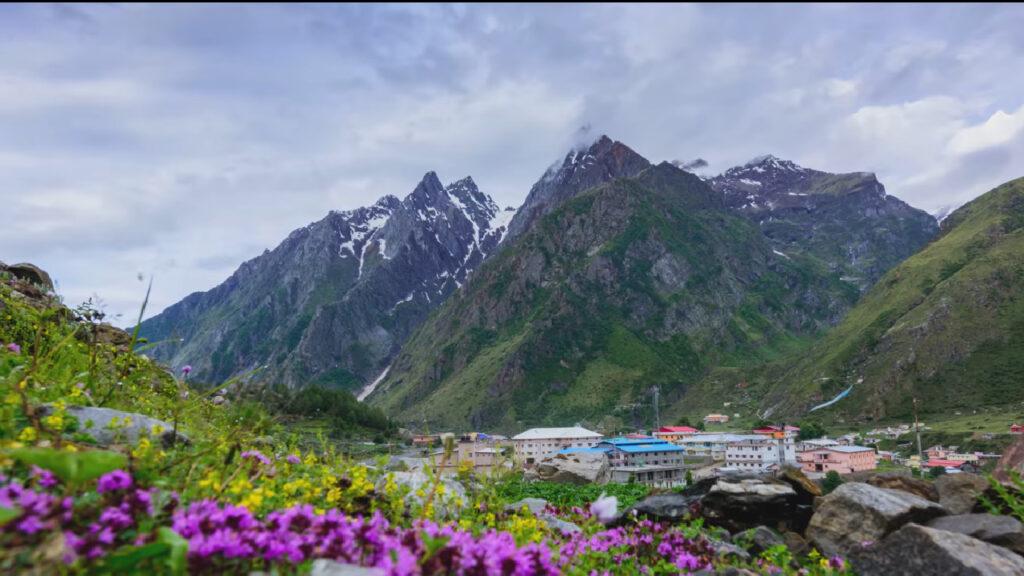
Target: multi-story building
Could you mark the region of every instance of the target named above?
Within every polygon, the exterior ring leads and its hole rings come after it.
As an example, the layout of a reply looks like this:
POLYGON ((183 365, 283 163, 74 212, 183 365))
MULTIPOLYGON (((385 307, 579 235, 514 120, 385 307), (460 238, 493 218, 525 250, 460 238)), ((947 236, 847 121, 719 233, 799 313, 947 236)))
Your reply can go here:
POLYGON ((728 423, 729 419, 729 416, 722 414, 716 414, 709 414, 705 416, 703 420, 705 424, 721 424, 728 423))
POLYGON ((836 440, 825 437, 821 438, 797 441, 797 452, 803 452, 812 450, 816 450, 833 446, 837 446, 841 444, 836 440))
POLYGON ((529 467, 546 457, 551 456, 566 448, 585 448, 594 447, 604 436, 579 426, 560 428, 535 428, 527 430, 513 437, 512 441, 517 459, 523 465, 529 467))
POLYGON ((806 472, 826 473, 832 471, 842 474, 847 474, 867 470, 872 470, 876 469, 877 456, 873 448, 861 446, 829 446, 823 448, 801 452, 797 456, 802 469, 806 472))
POLYGON ((628 482, 632 481, 655 486, 673 486, 682 482, 685 476, 684 449, 663 439, 618 437, 601 441, 594 448, 567 448, 561 453, 570 453, 582 451, 598 451, 606 453, 611 469, 611 481, 616 482, 628 482))
POLYGON ((792 437, 774 438, 764 434, 757 434, 745 439, 729 443, 726 450, 726 465, 743 471, 766 472, 779 469, 781 460, 783 464, 797 465, 795 447, 792 437))
POLYGON ((749 440, 764 440, 762 435, 721 433, 702 433, 679 439, 674 443, 684 448, 686 456, 705 457, 717 461, 725 460, 728 446, 733 443, 749 440))

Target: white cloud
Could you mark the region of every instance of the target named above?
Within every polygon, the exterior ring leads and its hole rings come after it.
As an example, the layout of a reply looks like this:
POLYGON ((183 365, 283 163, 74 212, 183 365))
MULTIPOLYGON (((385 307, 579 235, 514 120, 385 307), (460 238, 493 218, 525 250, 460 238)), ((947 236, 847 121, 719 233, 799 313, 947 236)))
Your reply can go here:
POLYGON ((968 154, 989 148, 1006 144, 1014 140, 1024 129, 1024 104, 1015 112, 1008 114, 1002 110, 997 111, 981 124, 964 128, 956 133, 949 142, 949 150, 955 154, 968 154))

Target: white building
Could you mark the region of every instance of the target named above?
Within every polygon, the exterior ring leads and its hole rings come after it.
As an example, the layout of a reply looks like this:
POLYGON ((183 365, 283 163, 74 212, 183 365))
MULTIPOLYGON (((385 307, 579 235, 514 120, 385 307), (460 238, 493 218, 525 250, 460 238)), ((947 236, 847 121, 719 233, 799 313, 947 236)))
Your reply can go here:
MULTIPOLYGON (((735 467, 742 471, 763 472, 778 469, 780 457, 780 440, 761 435, 755 437, 729 443, 726 452, 726 466, 735 467)), ((782 457, 786 464, 797 466, 795 446, 792 437, 782 439, 782 457)))
POLYGON ((530 466, 544 458, 555 454, 563 449, 572 448, 588 448, 596 446, 604 437, 600 434, 578 426, 564 428, 533 428, 516 435, 512 439, 517 459, 522 465, 530 466))
POLYGON ((765 437, 761 435, 720 433, 721 434, 706 434, 702 433, 679 439, 674 442, 684 448, 687 456, 694 456, 707 457, 717 461, 725 460, 727 449, 730 444, 747 440, 759 440, 765 437))
POLYGON ((839 441, 826 437, 821 438, 798 441, 797 447, 797 451, 800 452, 816 450, 840 445, 839 441))

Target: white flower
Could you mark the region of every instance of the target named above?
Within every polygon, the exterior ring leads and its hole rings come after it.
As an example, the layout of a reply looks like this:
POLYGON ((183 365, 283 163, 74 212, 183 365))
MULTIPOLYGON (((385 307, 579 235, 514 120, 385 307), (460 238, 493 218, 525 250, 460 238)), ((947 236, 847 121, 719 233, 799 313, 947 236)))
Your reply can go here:
POLYGON ((590 505, 590 511, 600 522, 607 523, 611 521, 616 517, 618 505, 617 497, 613 496, 606 496, 603 492, 601 496, 590 505))

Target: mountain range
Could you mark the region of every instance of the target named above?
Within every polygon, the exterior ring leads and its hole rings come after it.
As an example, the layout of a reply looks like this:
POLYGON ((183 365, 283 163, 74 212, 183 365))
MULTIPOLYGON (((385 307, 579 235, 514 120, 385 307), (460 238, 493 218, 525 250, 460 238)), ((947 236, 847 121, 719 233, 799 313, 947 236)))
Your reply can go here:
POLYGON ((888 194, 872 173, 829 174, 766 155, 707 180, 669 163, 653 164, 624 144, 603 136, 589 145, 574 149, 542 175, 518 210, 501 209, 468 178, 444 187, 432 172, 403 200, 387 195, 371 207, 336 213, 291 234, 280 246, 242 265, 226 282, 208 292, 194 294, 142 324, 141 333, 151 341, 167 341, 154 348, 157 358, 176 365, 192 363, 198 377, 214 383, 263 366, 253 379, 290 385, 323 384, 348 388, 402 421, 428 425, 515 428, 526 424, 628 417, 655 384, 668 404, 679 402, 703 388, 708 375, 727 368, 766 364, 808 348, 826 334, 892 268, 925 246, 939 232, 935 219, 888 194))

